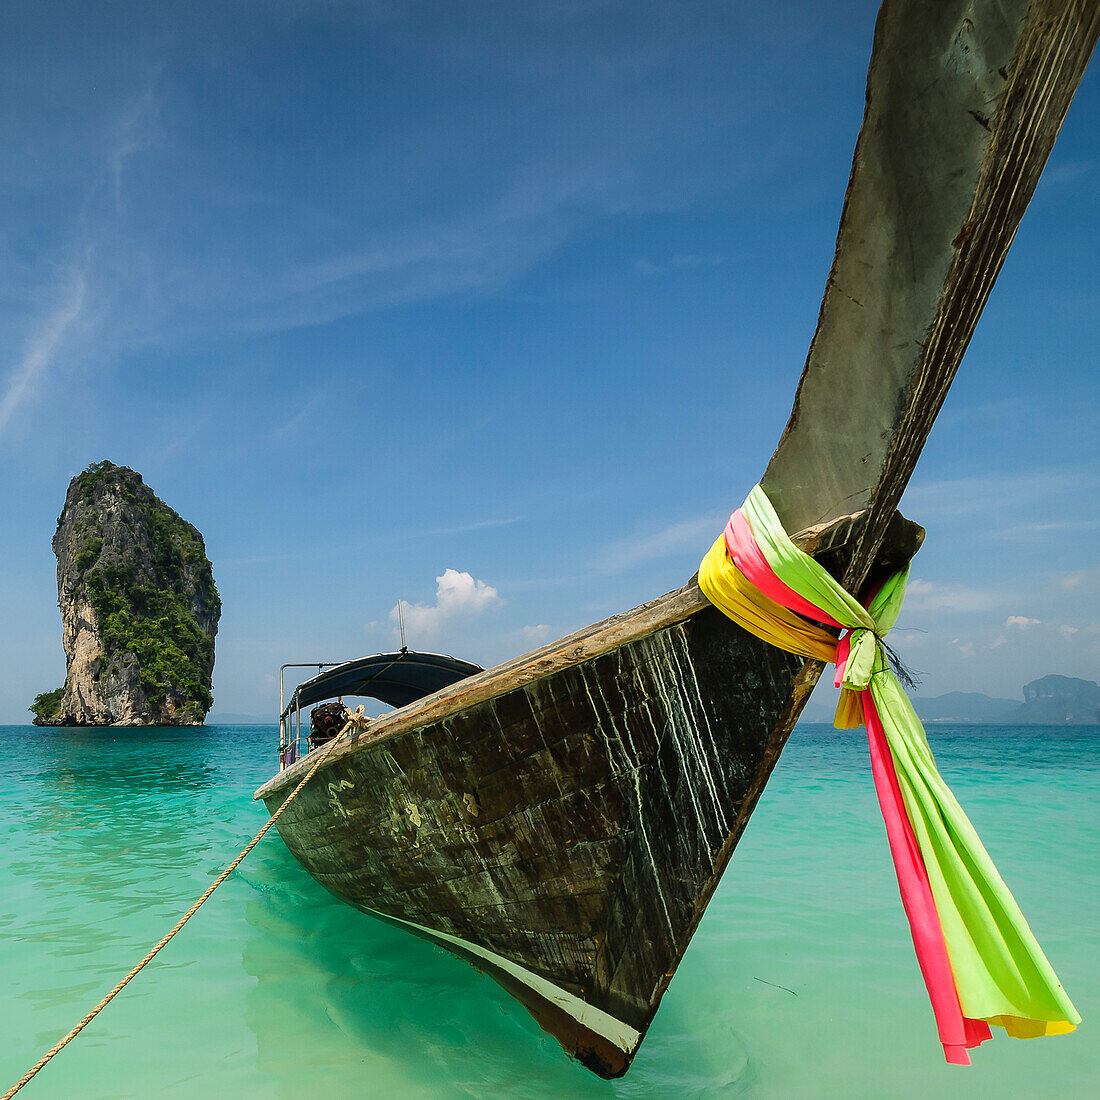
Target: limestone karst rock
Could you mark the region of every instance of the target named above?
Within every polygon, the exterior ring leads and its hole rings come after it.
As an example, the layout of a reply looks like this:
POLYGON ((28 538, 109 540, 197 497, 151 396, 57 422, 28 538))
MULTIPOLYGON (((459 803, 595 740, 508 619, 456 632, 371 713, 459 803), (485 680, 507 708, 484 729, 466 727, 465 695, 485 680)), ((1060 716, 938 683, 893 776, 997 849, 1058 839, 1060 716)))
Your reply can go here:
POLYGON ((221 607, 201 533, 161 501, 134 470, 100 461, 71 480, 52 546, 58 559, 58 599, 62 617, 67 673, 64 687, 38 696, 32 705, 37 725, 185 726, 201 724, 212 703, 211 686, 215 638, 221 607))
POLYGON ((1023 686, 1024 703, 1008 717, 1014 723, 1038 724, 1095 724, 1100 722, 1100 685, 1093 681, 1059 675, 1047 675, 1023 686))

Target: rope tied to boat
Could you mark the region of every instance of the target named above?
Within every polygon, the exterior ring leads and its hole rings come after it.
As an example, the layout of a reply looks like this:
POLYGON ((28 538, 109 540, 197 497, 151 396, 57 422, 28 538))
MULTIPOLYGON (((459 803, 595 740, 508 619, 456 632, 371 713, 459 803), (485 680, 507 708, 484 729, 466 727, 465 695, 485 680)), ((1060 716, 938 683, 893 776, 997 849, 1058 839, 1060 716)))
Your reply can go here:
POLYGON ((364 714, 364 705, 359 705, 354 712, 346 711, 346 722, 343 728, 339 732, 335 740, 342 736, 353 728, 364 732, 370 726, 370 719, 364 714))
POLYGON ((702 561, 698 585, 711 603, 749 632, 786 651, 836 665, 835 686, 842 688, 834 723, 841 730, 867 726, 873 774, 905 910, 947 1061, 969 1065, 967 1050, 991 1038, 990 1023, 1019 1039, 1070 1032, 1081 1019, 963 810, 939 774, 924 731, 889 662, 885 638, 898 617, 904 596, 909 566, 887 578, 863 606, 816 561, 793 544, 761 486, 756 485, 702 561))
POLYGON ((348 712, 347 719, 337 736, 318 753, 318 757, 301 780, 282 804, 231 863, 220 874, 169 932, 60 1040, 35 1063, 0 1099, 10 1100, 28 1083, 104 1009, 117 995, 175 936, 214 892, 242 862, 281 816, 319 769, 331 752, 351 730, 365 730, 370 722, 364 715, 364 708, 361 704, 355 712, 348 712))

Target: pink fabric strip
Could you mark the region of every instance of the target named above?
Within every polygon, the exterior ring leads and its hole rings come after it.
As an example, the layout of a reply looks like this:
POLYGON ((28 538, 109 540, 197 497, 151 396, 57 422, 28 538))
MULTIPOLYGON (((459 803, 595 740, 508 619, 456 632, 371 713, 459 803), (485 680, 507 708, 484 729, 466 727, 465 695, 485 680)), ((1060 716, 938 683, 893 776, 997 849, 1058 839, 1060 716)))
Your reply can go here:
POLYGON ((847 662, 850 656, 851 644, 851 630, 844 632, 838 641, 835 662, 836 671, 834 679, 834 686, 838 688, 842 687, 847 662))
POLYGON ((888 743, 871 692, 861 692, 867 728, 873 774, 897 876, 902 901, 911 929, 916 954, 936 1019, 939 1035, 948 1063, 970 1065, 966 1050, 992 1038, 987 1023, 963 1017, 943 937, 942 929, 919 848, 905 809, 888 743))
POLYGON ((786 585, 774 572, 759 547, 748 522, 739 508, 731 517, 725 531, 725 539, 728 550, 736 565, 754 586, 775 602, 789 609, 813 619, 839 628, 841 624, 786 585))

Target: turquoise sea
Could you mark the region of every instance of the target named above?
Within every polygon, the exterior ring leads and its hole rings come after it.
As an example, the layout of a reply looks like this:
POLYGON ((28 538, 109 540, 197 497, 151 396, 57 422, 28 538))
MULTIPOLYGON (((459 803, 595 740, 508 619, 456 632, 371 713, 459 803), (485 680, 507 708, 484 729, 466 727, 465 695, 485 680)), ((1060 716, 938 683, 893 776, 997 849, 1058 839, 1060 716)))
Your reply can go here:
MULTIPOLYGON (((975 1053, 972 1069, 945 1066, 903 919, 861 735, 810 726, 797 729, 629 1074, 619 1082, 602 1082, 572 1062, 494 982, 440 949, 343 906, 309 879, 273 831, 152 965, 22 1092, 21 1097, 447 1098, 680 1097, 1093 1097, 1100 1079, 1100 797, 1100 727, 1048 728, 933 726, 929 733, 943 774, 955 789, 1085 1019, 1073 1035, 1024 1043, 1001 1036, 975 1053)), ((199 731, 51 730, 0 726, 0 1037, 0 1091, 7 1088, 114 984, 179 917, 266 818, 250 794, 276 766, 275 732, 270 728, 214 727, 199 731)))

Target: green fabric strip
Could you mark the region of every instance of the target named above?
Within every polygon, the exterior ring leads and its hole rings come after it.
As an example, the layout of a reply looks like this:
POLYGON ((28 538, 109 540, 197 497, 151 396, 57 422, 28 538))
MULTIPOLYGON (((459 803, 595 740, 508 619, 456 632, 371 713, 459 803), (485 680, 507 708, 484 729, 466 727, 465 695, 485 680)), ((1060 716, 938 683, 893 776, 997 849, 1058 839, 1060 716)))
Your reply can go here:
POLYGON ((791 542, 760 485, 753 488, 742 510, 765 559, 781 582, 851 630, 851 649, 842 684, 856 691, 869 688, 887 739, 905 806, 925 865, 964 1015, 970 1018, 1016 1017, 1032 1021, 1079 1023, 1080 1018, 963 810, 938 772, 922 726, 885 657, 881 639, 894 625, 903 602, 908 568, 887 579, 866 610, 826 570, 791 542))
POLYGON ((760 549, 774 572, 785 584, 845 626, 873 628, 874 622, 869 613, 854 597, 842 588, 822 566, 795 546, 783 528, 773 507, 760 485, 756 485, 750 493, 742 509, 760 549))
POLYGON ((1033 1020, 1080 1022, 1080 1017, 964 811, 939 773, 921 723, 892 671, 881 656, 869 686, 886 734, 906 809, 929 877, 964 1015, 977 1020, 1007 1014, 1033 1020))

